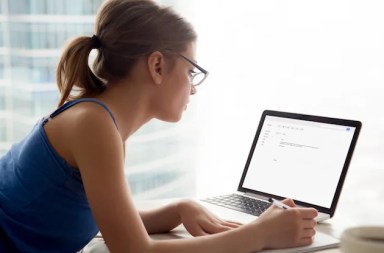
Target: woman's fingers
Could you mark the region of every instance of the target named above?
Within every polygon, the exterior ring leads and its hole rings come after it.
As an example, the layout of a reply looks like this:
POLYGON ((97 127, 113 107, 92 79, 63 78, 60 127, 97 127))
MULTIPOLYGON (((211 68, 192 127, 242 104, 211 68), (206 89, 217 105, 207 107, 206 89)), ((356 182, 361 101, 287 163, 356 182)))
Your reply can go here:
POLYGON ((213 219, 211 220, 205 220, 201 221, 200 226, 203 231, 209 234, 213 234, 222 232, 236 228, 240 226, 241 224, 236 222, 226 221, 225 221, 218 219, 213 219))
POLYGON ((314 219, 303 219, 302 222, 302 227, 305 229, 310 229, 316 227, 317 223, 314 219))
POLYGON ((282 200, 283 203, 291 207, 296 207, 296 205, 293 200, 288 198, 289 199, 286 199, 282 200))
POLYGON ((304 229, 302 234, 301 237, 302 238, 307 238, 312 237, 316 234, 316 230, 312 228, 307 228, 309 229, 304 229))
POLYGON ((304 219, 313 219, 317 217, 318 213, 318 211, 316 209, 312 208, 299 208, 301 212, 301 217, 304 219))
POLYGON ((196 224, 195 226, 190 226, 186 227, 187 231, 193 236, 202 236, 210 234, 206 232, 200 225, 196 224))
POLYGON ((239 222, 231 221, 223 220, 225 221, 220 220, 220 221, 222 225, 227 226, 231 228, 236 228, 243 225, 243 224, 239 222))
POLYGON ((302 238, 296 246, 304 246, 309 245, 313 243, 313 237, 308 237, 306 238, 302 238))

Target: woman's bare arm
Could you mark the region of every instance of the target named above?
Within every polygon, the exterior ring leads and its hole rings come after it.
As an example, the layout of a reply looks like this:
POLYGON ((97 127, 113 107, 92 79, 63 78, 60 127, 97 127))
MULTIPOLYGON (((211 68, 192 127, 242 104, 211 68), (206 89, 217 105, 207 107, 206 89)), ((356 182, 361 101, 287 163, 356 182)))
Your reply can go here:
POLYGON ((174 202, 155 209, 149 210, 140 211, 140 216, 148 233, 148 234, 161 233, 169 232, 176 227, 181 224, 181 220, 180 216, 178 212, 178 203, 174 202))
POLYGON ((144 223, 149 224, 157 224, 149 219, 164 215, 164 219, 172 217, 172 222, 161 222, 154 226, 150 227, 149 232, 156 232, 164 229, 167 230, 180 223, 179 218, 173 216, 176 211, 172 206, 166 207, 157 211, 160 216, 156 215, 144 214, 143 219, 135 208, 128 184, 125 179, 124 166, 124 155, 121 137, 107 114, 103 114, 99 113, 85 113, 79 116, 76 122, 77 125, 69 142, 77 165, 80 169, 84 186, 92 212, 109 249, 113 253, 125 252, 166 253, 178 252, 193 253, 197 252, 222 253, 231 252, 244 253, 262 249, 266 247, 281 247, 296 246, 310 243, 309 239, 314 233, 306 235, 303 240, 303 229, 301 222, 301 211, 289 210, 271 210, 270 213, 252 223, 220 233, 188 239, 161 241, 154 241, 149 237, 144 223), (278 242, 271 241, 268 237, 272 236, 284 238, 278 242), (282 224, 287 228, 278 233, 276 227, 282 224))

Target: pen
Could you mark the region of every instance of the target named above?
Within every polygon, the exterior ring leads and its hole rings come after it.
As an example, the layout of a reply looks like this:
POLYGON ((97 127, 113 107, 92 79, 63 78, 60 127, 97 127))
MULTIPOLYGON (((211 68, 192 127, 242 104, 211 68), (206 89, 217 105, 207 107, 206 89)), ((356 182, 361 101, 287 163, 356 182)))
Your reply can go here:
POLYGON ((287 205, 282 202, 272 198, 270 198, 268 199, 271 204, 283 209, 288 209, 293 208, 287 205))

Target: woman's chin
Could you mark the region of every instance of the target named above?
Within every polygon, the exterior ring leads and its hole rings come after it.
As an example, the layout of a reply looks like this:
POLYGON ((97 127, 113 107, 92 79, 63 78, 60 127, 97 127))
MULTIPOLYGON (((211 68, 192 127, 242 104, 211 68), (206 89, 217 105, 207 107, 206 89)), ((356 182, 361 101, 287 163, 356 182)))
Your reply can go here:
POLYGON ((173 123, 180 121, 182 117, 182 111, 181 113, 176 115, 177 114, 170 116, 172 115, 169 115, 165 117, 157 117, 157 119, 163 121, 173 123))

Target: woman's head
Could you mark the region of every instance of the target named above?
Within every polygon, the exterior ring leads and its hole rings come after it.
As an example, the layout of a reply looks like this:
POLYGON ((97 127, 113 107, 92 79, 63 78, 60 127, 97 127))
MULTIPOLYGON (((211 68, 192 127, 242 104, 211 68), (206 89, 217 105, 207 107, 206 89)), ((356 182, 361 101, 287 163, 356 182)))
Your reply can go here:
POLYGON ((60 105, 70 99, 95 95, 101 92, 107 83, 121 80, 129 76, 131 70, 140 57, 150 54, 155 51, 166 53, 170 51, 178 53, 185 51, 190 43, 196 40, 196 34, 191 25, 169 8, 161 7, 150 0, 107 0, 100 9, 97 15, 95 29, 95 37, 79 37, 73 40, 64 51, 57 69, 57 81, 61 96, 60 105), (94 74, 88 66, 89 53, 94 48, 98 48, 98 54, 93 65, 94 74))

